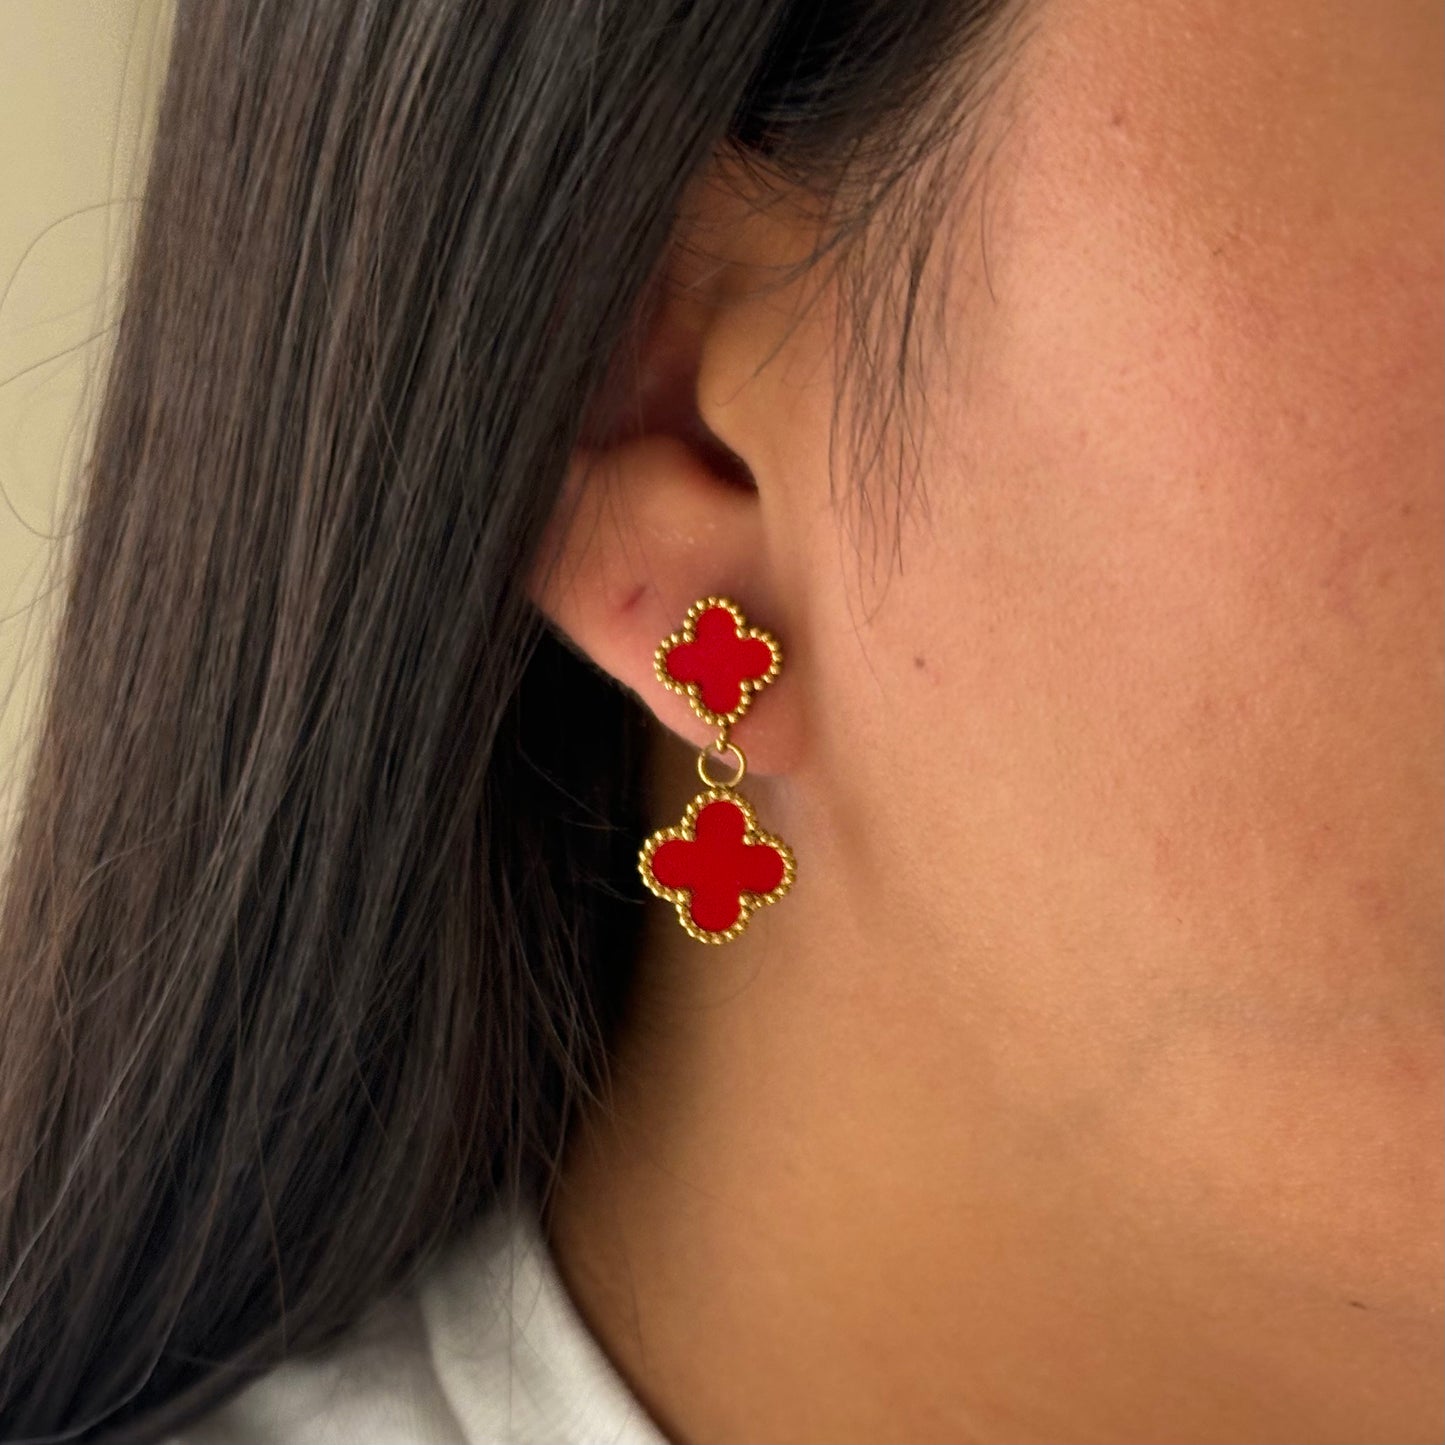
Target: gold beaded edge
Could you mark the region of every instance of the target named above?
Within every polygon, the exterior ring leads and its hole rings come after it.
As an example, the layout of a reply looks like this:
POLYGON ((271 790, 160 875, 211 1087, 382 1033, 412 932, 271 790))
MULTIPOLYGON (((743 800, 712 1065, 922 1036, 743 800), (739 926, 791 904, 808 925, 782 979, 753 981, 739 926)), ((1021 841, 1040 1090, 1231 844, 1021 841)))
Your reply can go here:
POLYGON ((654 669, 658 680, 671 691, 687 697, 696 714, 711 725, 723 729, 730 728, 740 720, 751 704, 753 695, 778 677, 782 667, 782 651, 778 640, 767 630, 749 625, 740 607, 727 597, 710 596, 696 602, 688 609, 682 628, 666 637, 654 651, 654 669), (666 655, 677 645, 696 641, 696 624, 701 615, 714 607, 722 607, 732 614, 739 636, 763 641, 770 648, 771 660, 768 670, 756 678, 742 678, 739 704, 731 713, 723 714, 715 713, 701 701, 701 688, 697 682, 679 682, 666 671, 666 655))
POLYGON ((792 886, 796 876, 796 863, 791 848, 779 838, 761 830, 752 804, 728 787, 716 786, 697 794, 687 806, 681 823, 658 830, 651 834, 639 851, 638 864, 644 883, 653 894, 674 904, 679 922, 694 939, 706 943, 723 943, 736 938, 746 927, 754 910, 781 899, 792 886), (721 800, 732 802, 740 808, 745 818, 744 843, 770 845, 783 856, 784 876, 774 889, 762 895, 742 889, 740 893, 740 912, 737 920, 726 930, 709 930, 699 927, 692 919, 689 908, 692 890, 671 888, 660 883, 652 873, 652 855, 662 843, 675 839, 694 841, 697 816, 709 803, 721 800))

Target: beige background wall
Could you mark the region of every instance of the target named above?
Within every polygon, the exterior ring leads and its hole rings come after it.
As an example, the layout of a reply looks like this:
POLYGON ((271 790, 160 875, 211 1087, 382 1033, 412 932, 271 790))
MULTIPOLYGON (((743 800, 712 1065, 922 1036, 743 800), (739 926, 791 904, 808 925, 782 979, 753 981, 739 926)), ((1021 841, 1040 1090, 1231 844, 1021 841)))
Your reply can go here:
POLYGON ((4 852, 47 649, 60 551, 54 539, 85 442, 89 408, 103 375, 108 337, 140 184, 153 102, 164 68, 169 0, 0 0, 0 863, 4 852))

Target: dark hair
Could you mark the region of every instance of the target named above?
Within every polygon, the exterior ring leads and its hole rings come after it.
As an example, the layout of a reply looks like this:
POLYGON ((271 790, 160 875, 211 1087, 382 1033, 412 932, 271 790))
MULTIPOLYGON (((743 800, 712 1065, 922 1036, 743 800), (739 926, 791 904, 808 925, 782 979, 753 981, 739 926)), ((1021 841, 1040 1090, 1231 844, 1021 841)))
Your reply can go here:
POLYGON ((870 255, 852 291, 859 330, 907 344, 927 242, 915 176, 997 69, 1006 0, 370 0, 182 0, 122 317, 68 557, 66 598, 0 919, 0 1438, 156 1440, 291 1352, 321 1347, 426 1261, 456 1229, 505 1197, 546 1197, 573 1112, 605 1079, 608 1039, 626 1004, 638 917, 640 708, 545 629, 524 586, 585 414, 665 255, 685 185, 719 154, 827 200, 830 236, 870 255), (905 256, 901 269, 876 266, 880 236, 905 256))

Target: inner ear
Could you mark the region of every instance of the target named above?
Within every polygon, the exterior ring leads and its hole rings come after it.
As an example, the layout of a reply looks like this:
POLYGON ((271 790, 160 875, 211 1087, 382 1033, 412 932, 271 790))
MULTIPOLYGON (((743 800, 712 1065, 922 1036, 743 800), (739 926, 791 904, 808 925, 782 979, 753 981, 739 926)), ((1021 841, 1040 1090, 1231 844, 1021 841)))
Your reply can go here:
POLYGON ((746 462, 709 428, 698 405, 698 388, 705 337, 717 311, 717 298, 700 263, 679 267, 677 246, 670 261, 647 290, 635 318, 616 349, 603 382, 582 424, 580 446, 597 455, 623 444, 649 435, 666 435, 688 448, 706 471, 727 484, 756 492, 756 482, 746 462))

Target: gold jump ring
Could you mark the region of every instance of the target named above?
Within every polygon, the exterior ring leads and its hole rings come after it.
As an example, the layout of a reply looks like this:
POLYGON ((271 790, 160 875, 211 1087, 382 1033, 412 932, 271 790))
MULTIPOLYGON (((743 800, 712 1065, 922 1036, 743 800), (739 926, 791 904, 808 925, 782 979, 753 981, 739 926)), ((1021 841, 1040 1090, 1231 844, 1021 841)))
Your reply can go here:
POLYGON ((746 757, 736 743, 730 740, 721 746, 716 742, 710 743, 699 752, 696 765, 700 777, 705 785, 711 787, 734 788, 740 783, 746 772, 746 757), (730 751, 736 759, 736 771, 733 777, 726 781, 712 777, 708 770, 709 757, 721 757, 730 751))

